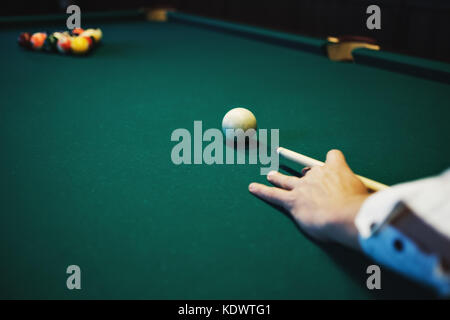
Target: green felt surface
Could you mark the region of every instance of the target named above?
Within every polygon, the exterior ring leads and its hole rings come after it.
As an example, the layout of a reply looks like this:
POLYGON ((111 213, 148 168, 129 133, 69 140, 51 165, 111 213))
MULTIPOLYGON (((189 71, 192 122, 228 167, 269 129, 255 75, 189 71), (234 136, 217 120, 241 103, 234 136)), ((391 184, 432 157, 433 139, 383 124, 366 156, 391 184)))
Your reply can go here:
POLYGON ((92 56, 81 58, 23 51, 14 43, 20 29, 0 30, 3 46, 0 52, 0 149, 0 298, 209 298, 285 299, 308 298, 405 298, 430 297, 429 292, 383 269, 383 289, 376 293, 366 290, 366 267, 372 263, 360 255, 332 246, 319 246, 308 239, 281 213, 250 195, 246 186, 252 181, 264 182, 257 165, 175 165, 170 161, 172 131, 177 128, 193 129, 193 120, 203 120, 203 128, 219 128, 224 114, 231 106, 246 106, 255 113, 260 128, 280 128, 280 145, 322 160, 330 148, 342 148, 355 172, 388 184, 393 184, 438 173, 448 166, 450 153, 448 128, 450 92, 448 85, 358 65, 332 62, 324 57, 236 36, 177 23, 118 22, 99 25, 104 31, 104 43, 92 56), (71 264, 80 265, 82 272, 82 291, 66 290, 66 267, 71 264))

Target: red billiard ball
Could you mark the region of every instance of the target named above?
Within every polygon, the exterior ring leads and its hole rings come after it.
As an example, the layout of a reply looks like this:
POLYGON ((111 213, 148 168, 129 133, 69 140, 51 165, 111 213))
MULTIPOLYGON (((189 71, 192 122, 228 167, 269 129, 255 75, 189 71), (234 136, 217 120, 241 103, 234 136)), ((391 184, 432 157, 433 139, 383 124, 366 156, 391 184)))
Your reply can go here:
POLYGON ((74 28, 71 32, 71 33, 73 36, 77 36, 84 32, 84 29, 80 28, 74 28))
POLYGON ((57 47, 58 51, 62 53, 66 53, 70 52, 71 48, 71 40, 69 37, 65 36, 60 36, 57 42, 57 47))
POLYGON ((86 36, 82 36, 88 41, 89 45, 90 50, 91 49, 94 43, 94 41, 92 37, 86 36))
POLYGON ((27 32, 24 32, 20 34, 18 38, 18 43, 20 46, 24 48, 29 49, 31 48, 31 44, 30 40, 31 38, 31 34, 27 32))

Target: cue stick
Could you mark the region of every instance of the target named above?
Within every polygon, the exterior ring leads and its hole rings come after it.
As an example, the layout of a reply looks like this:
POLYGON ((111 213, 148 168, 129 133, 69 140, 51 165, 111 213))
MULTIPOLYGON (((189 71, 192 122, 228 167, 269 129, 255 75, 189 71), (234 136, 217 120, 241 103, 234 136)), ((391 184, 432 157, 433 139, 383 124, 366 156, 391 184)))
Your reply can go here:
MULTIPOLYGON (((311 158, 296 152, 290 150, 285 148, 280 147, 277 149, 277 153, 285 158, 290 160, 301 165, 310 167, 319 166, 323 166, 324 162, 311 158)), ((356 175, 369 190, 378 191, 389 188, 389 186, 362 176, 356 175)))

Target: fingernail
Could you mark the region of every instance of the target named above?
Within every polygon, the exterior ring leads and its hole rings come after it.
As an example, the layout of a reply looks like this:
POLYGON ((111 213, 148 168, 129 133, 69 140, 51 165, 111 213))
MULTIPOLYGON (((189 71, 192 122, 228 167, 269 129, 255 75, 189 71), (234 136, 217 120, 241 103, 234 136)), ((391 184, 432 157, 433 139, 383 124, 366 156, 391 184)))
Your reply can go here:
POLYGON ((251 183, 248 188, 250 192, 251 191, 253 191, 257 188, 256 187, 254 183, 251 183))
POLYGON ((267 178, 271 178, 276 172, 277 171, 272 171, 274 170, 270 171, 267 175, 267 178))

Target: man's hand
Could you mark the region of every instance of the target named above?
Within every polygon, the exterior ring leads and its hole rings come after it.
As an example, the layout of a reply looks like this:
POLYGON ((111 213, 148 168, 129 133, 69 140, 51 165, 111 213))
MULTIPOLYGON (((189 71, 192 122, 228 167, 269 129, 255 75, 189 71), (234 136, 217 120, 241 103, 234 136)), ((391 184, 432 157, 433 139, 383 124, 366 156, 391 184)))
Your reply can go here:
POLYGON ((270 187, 253 182, 249 186, 249 191, 255 195, 273 204, 280 206, 288 211, 303 230, 315 239, 326 241, 334 241, 359 250, 358 235, 354 222, 356 216, 362 204, 369 195, 366 188, 349 167, 341 151, 337 150, 330 150, 327 155, 325 165, 321 167, 314 167, 309 170, 304 170, 304 176, 300 178, 289 176, 273 171, 267 175, 267 179, 277 187, 270 187))

